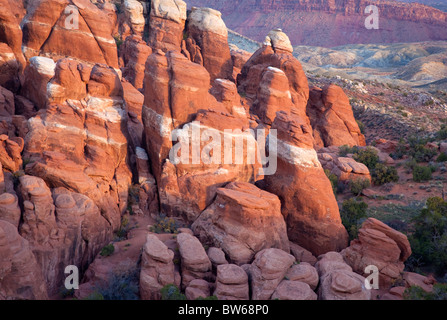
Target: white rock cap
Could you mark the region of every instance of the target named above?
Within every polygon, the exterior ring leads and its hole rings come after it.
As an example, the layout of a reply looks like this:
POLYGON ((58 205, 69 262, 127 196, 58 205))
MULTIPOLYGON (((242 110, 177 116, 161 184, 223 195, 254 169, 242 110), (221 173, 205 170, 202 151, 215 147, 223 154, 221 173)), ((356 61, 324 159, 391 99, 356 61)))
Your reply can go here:
POLYGON ((174 21, 178 23, 182 23, 186 20, 187 16, 187 6, 185 2, 181 0, 151 0, 151 11, 150 15, 153 16, 162 18, 174 21))
POLYGON ((289 37, 279 28, 276 28, 269 32, 269 33, 265 39, 264 42, 265 45, 271 45, 274 49, 278 49, 286 51, 291 53, 293 52, 293 48, 290 41, 289 37))
POLYGON ((192 7, 191 12, 189 16, 189 26, 193 26, 198 28, 199 30, 211 32, 222 36, 226 38, 228 37, 228 31, 226 26, 224 22, 221 17, 221 12, 210 8, 206 8, 202 7, 200 8, 196 7, 192 7))

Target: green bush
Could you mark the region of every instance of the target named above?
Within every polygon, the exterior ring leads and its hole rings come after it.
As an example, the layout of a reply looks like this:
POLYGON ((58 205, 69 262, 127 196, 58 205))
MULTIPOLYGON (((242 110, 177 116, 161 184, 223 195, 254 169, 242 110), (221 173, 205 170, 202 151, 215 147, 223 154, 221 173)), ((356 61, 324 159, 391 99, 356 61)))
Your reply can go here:
POLYGON ((168 284, 161 289, 160 292, 162 296, 162 300, 186 300, 186 296, 180 292, 179 288, 172 284, 168 284))
POLYGON ((396 167, 388 166, 380 163, 375 166, 375 167, 372 171, 372 179, 374 184, 377 185, 382 185, 388 183, 394 182, 398 182, 399 178, 396 167))
POLYGON ((343 145, 339 147, 339 156, 342 157, 346 157, 348 154, 352 154, 358 151, 358 147, 354 146, 355 147, 350 147, 347 145, 343 145))
POLYGON ((115 273, 110 276, 107 282, 107 284, 96 288, 94 295, 91 300, 139 300, 139 270, 135 268, 121 273, 115 273))
POLYGON ((376 150, 371 147, 367 147, 366 149, 357 150, 354 154, 353 157, 356 161, 364 164, 371 170, 375 168, 379 161, 379 158, 377 150, 376 150))
POLYGON ((176 221, 172 218, 170 218, 163 214, 162 214, 156 218, 156 223, 150 227, 150 231, 156 233, 172 233, 177 234, 178 232, 178 226, 176 221))
POLYGON ((441 129, 437 132, 436 137, 439 140, 446 140, 447 138, 447 125, 445 124, 444 123, 441 127, 441 129))
POLYGON ((426 145, 429 140, 425 138, 420 138, 416 136, 413 136, 407 139, 410 147, 408 153, 411 157, 412 157, 418 162, 428 162, 437 154, 437 150, 429 148, 426 147, 426 145))
POLYGON ((432 171, 430 167, 418 166, 418 165, 413 168, 413 179, 415 182, 419 182, 428 181, 432 179, 432 171))
POLYGON ((363 201, 359 200, 353 198, 344 201, 342 205, 341 215, 342 223, 345 227, 349 234, 351 240, 357 238, 359 228, 360 228, 363 221, 367 216, 367 211, 368 205, 363 201))
POLYGON ((361 133, 364 134, 365 134, 365 125, 360 120, 356 120, 357 123, 359 127, 361 133))
POLYGON ((336 195, 338 191, 338 182, 339 184, 338 177, 334 174, 329 171, 331 170, 326 169, 324 171, 329 180, 330 180, 334 195, 336 195))
POLYGON ((359 196, 362 192, 365 189, 369 187, 370 187, 371 184, 369 179, 368 179, 356 178, 358 179, 351 180, 349 183, 351 193, 355 195, 355 196, 359 196))
POLYGON ((407 150, 407 146, 404 140, 405 139, 400 139, 398 144, 396 147, 395 151, 391 154, 390 155, 393 159, 397 160, 398 159, 402 159, 404 155, 406 155, 408 151, 407 150))
POLYGON ((424 291, 421 287, 416 286, 412 286, 406 289, 405 289, 403 297, 406 300, 447 300, 447 284, 437 283, 439 284, 434 284, 432 292, 428 292, 424 291))
POLYGON ((447 203, 441 197, 432 197, 427 200, 426 206, 421 210, 420 214, 413 219, 414 225, 414 231, 409 238, 410 241, 414 259, 419 260, 427 264, 434 266, 438 273, 445 273, 447 269, 447 203))
POLYGON ((436 161, 439 162, 443 162, 447 161, 447 154, 444 152, 443 152, 437 157, 436 161))
POLYGON ((101 253, 100 251, 100 255, 105 257, 109 256, 113 254, 115 249, 113 244, 109 244, 102 248, 101 253))

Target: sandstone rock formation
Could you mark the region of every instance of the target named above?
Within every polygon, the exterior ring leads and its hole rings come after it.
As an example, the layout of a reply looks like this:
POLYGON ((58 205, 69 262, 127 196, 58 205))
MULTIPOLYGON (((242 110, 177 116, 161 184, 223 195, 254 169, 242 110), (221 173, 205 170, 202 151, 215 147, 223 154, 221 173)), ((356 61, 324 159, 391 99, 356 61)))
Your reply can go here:
POLYGON ((140 36, 136 35, 133 35, 126 38, 122 46, 121 51, 123 61, 125 66, 123 69, 123 77, 131 83, 135 88, 139 89, 143 88, 145 65, 147 59, 150 54, 152 54, 152 50, 140 36))
POLYGON ((11 299, 47 299, 48 297, 45 283, 39 266, 33 253, 30 248, 28 241, 22 238, 17 231, 15 226, 4 220, 0 220, 0 300, 11 299))
POLYGON ((286 272, 286 278, 291 281, 297 281, 302 282, 308 284, 311 289, 315 290, 319 282, 319 278, 317 270, 312 266, 308 263, 303 262, 294 265, 286 272))
POLYGON ((293 256, 280 249, 271 248, 269 249, 265 249, 257 253, 253 262, 250 267, 252 300, 265 300, 270 299, 280 282, 282 281, 288 270, 295 260, 293 256))
POLYGON ((180 52, 181 44, 183 37, 183 32, 187 16, 186 11, 186 3, 181 0, 154 0, 149 3, 151 3, 148 44, 154 49, 161 49, 166 52, 166 51, 175 50, 180 52))
POLYGON ((371 296, 371 291, 365 288, 365 278, 358 274, 353 272, 350 266, 345 263, 342 256, 336 252, 329 252, 319 257, 316 265, 320 278, 320 283, 318 293, 319 299, 326 300, 370 300, 371 296))
POLYGON ((358 235, 358 239, 353 240, 350 246, 341 252, 346 262, 352 267, 355 272, 368 276, 369 274, 365 272, 365 268, 370 265, 376 266, 380 274, 379 279, 381 287, 390 286, 396 280, 400 278, 404 268, 404 263, 411 254, 411 248, 408 240, 406 236, 374 218, 369 218, 363 223, 358 235))
POLYGON ((236 265, 232 264, 222 264, 217 267, 216 288, 214 295, 220 300, 249 300, 249 288, 248 277, 245 271, 240 267, 236 265))
POLYGON ((347 233, 341 222, 338 207, 329 182, 318 159, 317 154, 313 148, 313 140, 310 126, 297 116, 282 112, 278 112, 271 129, 277 129, 277 155, 278 167, 275 174, 265 176, 265 189, 275 194, 280 198, 282 205, 281 210, 287 225, 287 231, 289 239, 310 251, 317 256, 329 251, 338 251, 346 247, 348 240, 347 233))
MULTIPOLYGON (((261 48, 256 51, 243 67, 237 78, 238 87, 239 91, 244 93, 248 98, 254 100, 256 96, 264 73, 269 67, 273 67, 282 70, 286 75, 289 81, 289 89, 293 106, 292 111, 307 121, 306 110, 306 105, 309 98, 309 91, 308 82, 301 65, 292 55, 292 53, 288 50, 284 44, 286 35, 277 30, 273 32, 269 34, 269 39, 275 39, 274 41, 266 42, 261 48), (282 41, 276 41, 277 37, 282 41)), ((282 85, 279 86, 284 90, 282 85)))
POLYGON ((24 201, 23 223, 19 230, 21 235, 30 242, 30 247, 35 255, 42 270, 49 294, 54 294, 59 290, 65 277, 64 269, 59 266, 77 265, 81 267, 81 270, 91 263, 98 252, 110 240, 111 229, 107 222, 100 214, 98 207, 86 196, 71 192, 64 188, 58 188, 51 191, 41 178, 25 175, 20 178, 20 191, 21 197, 24 201))
POLYGON ((228 32, 220 12, 209 8, 202 8, 192 7, 191 12, 188 17, 187 33, 197 44, 201 49, 201 54, 203 58, 203 64, 210 74, 211 82, 217 78, 228 79, 233 79, 233 66, 228 43, 228 32))
MULTIPOLYGON (((5 192, 4 194, 2 190, 0 190, 0 219, 9 222, 18 229, 21 216, 21 212, 20 208, 18 204, 18 200, 17 195, 5 192)), ((1 188, 1 182, 0 185, 1 188)))
POLYGON ((266 248, 277 248, 289 252, 289 247, 285 222, 281 214, 279 199, 274 195, 259 189, 255 186, 248 183, 234 182, 217 190, 217 196, 213 204, 200 214, 191 227, 202 243, 221 248, 233 263, 240 265, 251 262, 256 253, 266 248))
POLYGON ((314 87, 310 91, 309 101, 307 107, 307 113, 310 119, 313 130, 313 134, 316 147, 338 146, 345 145, 352 146, 356 145, 365 146, 365 139, 356 122, 348 98, 340 87, 334 85, 330 85, 322 89, 314 87))
POLYGON ((336 175, 339 181, 346 183, 350 181, 361 180, 367 180, 371 181, 371 175, 369 169, 363 164, 358 162, 351 158, 347 157, 339 157, 338 154, 339 148, 335 146, 324 148, 318 149, 318 158, 323 168, 329 170, 332 174, 336 175))
POLYGON ((123 129, 127 120, 122 87, 117 74, 113 69, 102 65, 97 65, 91 70, 83 64, 68 60, 59 60, 54 78, 47 84, 48 106, 40 111, 36 117, 30 119, 28 124, 30 131, 26 138, 26 146, 24 153, 33 164, 26 167, 27 173, 43 178, 52 187, 65 187, 89 197, 99 206, 102 213, 115 230, 119 226, 121 213, 127 206, 128 185, 130 184, 130 173, 127 167, 127 143, 126 134, 123 129))
POLYGON ((181 260, 182 288, 185 290, 194 279, 209 279, 211 272, 211 263, 200 241, 195 237, 187 233, 180 233, 177 237, 177 243, 178 243, 181 260))
POLYGON ((149 234, 147 237, 147 241, 143 249, 141 270, 140 277, 140 295, 143 300, 160 300, 161 296, 160 289, 166 285, 175 283, 175 273, 173 259, 174 253, 154 235, 149 234))
POLYGON ((317 300, 317 295, 310 287, 307 283, 296 281, 283 280, 278 286, 271 297, 272 300, 278 299, 279 300, 317 300))
POLYGON ((210 286, 208 282, 202 279, 193 279, 189 284, 185 291, 186 298, 189 300, 196 300, 200 298, 206 298, 210 296, 210 286))
POLYGON ((56 60, 66 57, 71 57, 91 63, 103 63, 118 69, 118 60, 116 43, 112 35, 113 26, 107 14, 90 1, 86 0, 39 0, 31 3, 27 8, 27 13, 22 22, 23 38, 23 52, 27 59, 40 54, 45 54, 56 60))

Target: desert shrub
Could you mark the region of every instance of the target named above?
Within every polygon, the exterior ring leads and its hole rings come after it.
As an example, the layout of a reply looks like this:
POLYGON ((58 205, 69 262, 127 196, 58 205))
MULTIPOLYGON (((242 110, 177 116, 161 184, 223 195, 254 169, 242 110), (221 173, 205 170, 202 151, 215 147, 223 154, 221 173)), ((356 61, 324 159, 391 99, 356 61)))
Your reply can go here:
POLYGON ((114 38, 118 51, 119 50, 121 46, 124 42, 119 35, 115 35, 114 38))
POLYGON ((178 232, 178 226, 176 221, 172 218, 165 216, 167 215, 161 214, 156 219, 156 223, 150 227, 150 231, 156 233, 172 233, 177 234, 178 232))
POLYGON ((407 152, 407 146, 404 140, 405 139, 400 139, 398 144, 396 147, 395 151, 391 154, 390 155, 393 159, 397 160, 398 159, 402 159, 405 154, 406 156, 407 152))
POLYGON ((186 296, 180 292, 179 288, 172 284, 168 284, 161 289, 160 292, 162 296, 162 300, 186 300, 186 296))
POLYGON ((431 180, 432 178, 432 171, 430 167, 418 166, 418 165, 413 168, 413 179, 415 182, 419 182, 431 180))
POLYGON ((334 174, 329 171, 331 170, 325 169, 324 171, 326 175, 331 183, 331 184, 333 191, 334 195, 336 195, 338 191, 338 183, 339 185, 338 177, 334 174))
POLYGON ((447 154, 444 152, 443 152, 437 157, 436 161, 439 162, 443 162, 447 161, 447 154))
POLYGON ((409 238, 414 258, 418 259, 427 264, 434 266, 438 273, 446 272, 447 268, 447 203, 442 198, 436 197, 432 197, 427 200, 426 207, 422 208, 420 214, 413 219, 414 225, 414 232, 409 238))
POLYGON ((365 218, 367 217, 367 211, 368 205, 364 201, 355 199, 356 198, 352 198, 344 201, 342 205, 341 215, 342 223, 345 227, 349 234, 351 240, 357 237, 358 231, 365 218))
POLYGON ((127 216, 123 216, 121 222, 120 228, 115 232, 115 240, 117 241, 121 241, 127 239, 127 235, 130 229, 130 225, 127 216))
POLYGON ((377 150, 376 150, 371 147, 367 147, 367 148, 359 150, 358 150, 354 153, 353 157, 356 161, 364 164, 371 170, 375 168, 379 161, 378 153, 377 150))
POLYGON ((117 273, 112 274, 108 280, 107 284, 96 288, 97 295, 100 299, 101 295, 103 299, 99 300, 139 300, 139 270, 135 268, 125 272, 117 273))
POLYGON ((109 244, 109 245, 104 246, 101 251, 100 254, 100 255, 105 257, 109 256, 113 254, 115 249, 113 244, 109 244))
POLYGON ((128 206, 127 208, 130 214, 132 215, 134 214, 132 208, 132 206, 138 204, 139 202, 139 192, 140 186, 136 184, 133 184, 129 187, 128 192, 128 206))
POLYGON ((418 162, 429 162, 437 153, 437 151, 433 149, 426 147, 426 145, 429 140, 425 138, 421 138, 414 136, 411 137, 407 139, 410 147, 408 151, 408 154, 418 162))
POLYGON ((355 196, 359 196, 362 192, 365 189, 369 187, 370 187, 371 184, 369 179, 368 179, 356 178, 358 179, 351 180, 349 183, 351 193, 355 195, 355 196))
POLYGON ((440 140, 444 140, 447 139, 447 125, 445 124, 444 123, 441 127, 441 128, 436 134, 436 139, 440 140))
POLYGON ((364 134, 365 134, 365 126, 362 121, 358 120, 356 120, 357 123, 359 127, 361 133, 364 134))
POLYGON ((439 284, 434 284, 432 292, 428 292, 424 291, 421 287, 417 286, 412 286, 406 289, 405 289, 403 297, 406 300, 447 300, 447 284, 437 283, 439 284))
POLYGON ((344 157, 351 153, 351 154, 356 152, 358 151, 358 147, 354 146, 355 147, 350 147, 347 145, 343 145, 339 147, 339 155, 340 157, 344 157))
POLYGON ((399 178, 396 167, 388 166, 380 163, 375 166, 375 167, 372 171, 372 179, 374 184, 377 185, 382 185, 388 183, 394 182, 398 182, 399 178))

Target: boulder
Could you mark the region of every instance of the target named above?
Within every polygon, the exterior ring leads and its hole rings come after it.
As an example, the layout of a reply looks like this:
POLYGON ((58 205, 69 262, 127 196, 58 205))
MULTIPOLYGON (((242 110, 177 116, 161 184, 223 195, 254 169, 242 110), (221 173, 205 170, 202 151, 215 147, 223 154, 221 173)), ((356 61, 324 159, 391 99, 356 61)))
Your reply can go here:
POLYGON ((203 211, 193 224, 192 229, 202 242, 211 246, 216 246, 221 248, 233 263, 240 265, 251 262, 256 253, 266 248, 279 248, 289 253, 289 244, 286 232, 286 226, 280 210, 280 201, 276 196, 248 183, 238 182, 232 182, 225 187, 217 189, 217 196, 213 204, 203 211))
POLYGON ((286 279, 292 281, 296 281, 303 282, 309 285, 312 290, 315 290, 319 282, 319 278, 317 270, 312 266, 308 263, 303 262, 294 265, 286 272, 286 279))
POLYGON ((282 250, 274 248, 265 249, 257 253, 254 260, 249 269, 251 280, 251 288, 252 300, 269 300, 281 281, 282 281, 288 270, 295 260, 295 258, 291 255, 282 250))
POLYGON ((249 286, 247 273, 240 267, 236 265, 232 264, 222 264, 217 267, 216 285, 216 289, 213 294, 220 300, 249 300, 249 286))
POLYGON ((148 234, 146 243, 143 248, 142 260, 140 276, 140 295, 143 300, 160 300, 161 296, 160 289, 169 284, 175 284, 175 270, 173 261, 174 253, 162 242, 154 235, 148 234))
POLYGON ((396 280, 400 278, 404 268, 404 263, 411 254, 411 248, 407 237, 403 234, 395 230, 378 220, 373 218, 368 218, 363 224, 359 231, 358 238, 352 241, 350 246, 341 252, 346 262, 352 267, 354 271, 365 276, 370 275, 364 271, 367 266, 372 265, 377 267, 379 271, 379 283, 381 287, 390 287, 396 280))
POLYGON ((320 283, 318 291, 319 300, 370 300, 371 296, 371 291, 365 288, 365 278, 358 274, 353 272, 351 267, 344 262, 342 255, 336 252, 329 252, 318 257, 318 261, 316 267, 320 276, 320 283))
POLYGON ((206 298, 210 296, 210 286, 208 282, 202 279, 193 279, 189 284, 185 291, 186 298, 189 300, 196 300, 200 298, 206 298))
POLYGON ((180 233, 177 237, 177 243, 178 243, 181 260, 182 288, 185 290, 194 279, 202 279, 206 280, 210 278, 211 274, 211 263, 200 241, 195 237, 187 233, 180 233))
POLYGON ((283 280, 278 286, 274 292, 271 297, 272 300, 317 300, 317 295, 306 282, 283 280))

